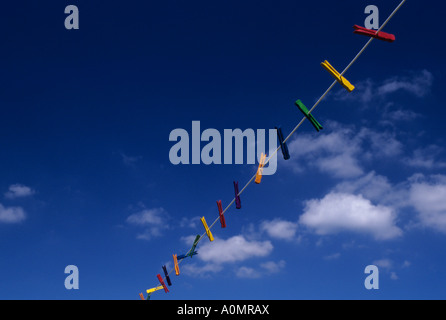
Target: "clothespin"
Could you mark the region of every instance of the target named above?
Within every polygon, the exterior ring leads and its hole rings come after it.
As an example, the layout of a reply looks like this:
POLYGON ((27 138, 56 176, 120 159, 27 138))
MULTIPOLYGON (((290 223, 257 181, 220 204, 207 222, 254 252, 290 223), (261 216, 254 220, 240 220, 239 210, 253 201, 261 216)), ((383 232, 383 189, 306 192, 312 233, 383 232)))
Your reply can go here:
POLYGON ((258 184, 262 183, 261 182, 263 172, 263 168, 265 163, 266 158, 266 154, 263 154, 262 152, 261 157, 259 162, 259 166, 256 175, 255 183, 258 184))
POLYGON ((214 239, 210 229, 209 228, 204 217, 202 217, 201 220, 206 231, 206 233, 208 237, 211 242, 215 240, 214 239))
POLYGON ((173 254, 174 265, 176 276, 179 276, 180 274, 179 266, 177 256, 176 254, 173 254))
POLYGON ((280 126, 278 127, 274 127, 276 128, 279 141, 283 155, 285 161, 290 159, 290 156, 286 142, 284 142, 284 136, 281 128, 280 126))
POLYGON ((162 286, 163 290, 164 288, 165 293, 168 293, 169 291, 164 282, 160 274, 157 274, 157 277, 162 286))
POLYGON ((168 273, 165 265, 163 265, 162 268, 165 275, 165 278, 169 286, 173 285, 172 284, 168 273))
POLYGON ((384 41, 389 42, 394 42, 396 38, 395 39, 395 35, 383 32, 382 31, 378 32, 376 30, 368 29, 367 28, 356 25, 353 26, 354 30, 355 29, 354 33, 371 37, 384 41))
POLYGON ((233 181, 235 195, 235 199, 236 209, 241 209, 241 202, 239 194, 239 190, 238 183, 239 182, 233 181))
POLYGON ((178 261, 179 261, 188 257, 191 257, 192 259, 192 256, 198 254, 196 251, 182 255, 177 256, 178 261))
POLYGON ((295 103, 296 105, 299 109, 311 123, 317 131, 318 132, 323 129, 322 125, 318 122, 308 110, 306 106, 300 101, 302 100, 297 100, 295 103))
POLYGON ((142 300, 146 300, 141 292, 140 294, 139 292, 139 295, 141 299, 142 300))
POLYGON ((198 241, 200 240, 200 236, 198 233, 195 237, 194 243, 192 244, 192 248, 190 248, 188 255, 192 258, 193 255, 198 253, 195 250, 196 246, 197 248, 198 241))
MULTIPOLYGON (((162 290, 163 288, 163 286, 159 286, 151 289, 149 289, 146 291, 148 295, 147 298, 147 300, 151 300, 150 299, 151 294, 159 290, 162 290)), ((140 295, 142 295, 141 293, 140 295)))
POLYGON ((326 59, 325 61, 320 64, 346 89, 350 92, 352 92, 355 88, 349 81, 342 76, 340 74, 334 67, 330 65, 330 64, 326 59))
POLYGON ((191 248, 186 254, 177 256, 178 261, 179 261, 187 257, 191 257, 192 259, 192 256, 198 254, 195 250, 199 240, 200 240, 200 235, 197 235, 195 239, 191 248))
POLYGON ((224 214, 223 215, 222 203, 220 199, 218 202, 217 200, 217 203, 219 214, 221 225, 222 228, 226 228, 226 224, 224 214))

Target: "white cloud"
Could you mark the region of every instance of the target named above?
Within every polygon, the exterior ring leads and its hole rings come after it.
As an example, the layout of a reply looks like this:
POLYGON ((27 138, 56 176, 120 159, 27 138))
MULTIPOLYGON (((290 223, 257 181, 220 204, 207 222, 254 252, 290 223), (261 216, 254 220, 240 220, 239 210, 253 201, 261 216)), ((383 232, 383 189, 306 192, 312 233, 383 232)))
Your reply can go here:
POLYGON ((4 195, 6 198, 11 199, 21 198, 30 196, 34 194, 35 192, 34 190, 27 186, 19 184, 14 184, 10 186, 9 185, 9 190, 4 195))
POLYGON ((438 159, 443 152, 444 154, 444 150, 442 147, 435 145, 429 145, 429 146, 422 148, 417 149, 413 151, 413 155, 404 159, 403 162, 407 165, 414 167, 428 169, 440 169, 446 167, 446 162, 440 161, 438 159))
POLYGON ((335 260, 340 258, 341 254, 339 253, 333 253, 335 254, 328 255, 323 258, 326 260, 335 260))
POLYGON ((136 235, 138 239, 150 240, 151 238, 161 236, 163 230, 167 228, 167 224, 166 221, 167 215, 166 211, 162 208, 157 208, 153 209, 145 209, 141 211, 131 215, 127 217, 126 222, 130 224, 135 226, 144 227, 144 231, 136 235))
POLYGON ((236 271, 236 276, 240 278, 245 278, 256 279, 265 276, 278 273, 285 267, 286 263, 284 260, 281 260, 277 262, 272 261, 268 261, 260 264, 260 268, 255 269, 255 268, 245 266, 239 267, 236 271))
POLYGON ((410 188, 409 199, 410 202, 418 212, 418 217, 422 225, 426 227, 429 227, 442 232, 446 232, 446 176, 432 176, 431 179, 423 179, 420 181, 414 181, 410 188))
POLYGON ((214 274, 219 272, 223 270, 223 266, 221 265, 211 263, 207 263, 203 265, 200 265, 196 263, 186 263, 188 264, 183 264, 179 265, 181 274, 182 274, 194 277, 203 277, 205 278, 210 276, 210 274, 214 274))
POLYGON ((260 264, 260 266, 266 273, 271 274, 278 273, 285 267, 286 263, 284 260, 281 260, 277 262, 272 261, 268 261, 260 264))
POLYGON ((238 268, 236 272, 236 276, 239 278, 245 278, 256 279, 261 277, 262 276, 261 272, 250 267, 243 266, 239 268, 238 268))
POLYGON ((138 161, 142 159, 142 157, 140 156, 129 156, 121 152, 120 154, 122 158, 122 160, 125 166, 132 167, 134 167, 138 161))
POLYGON ((357 176, 363 172, 358 159, 361 150, 360 141, 358 141, 354 132, 351 128, 344 127, 332 122, 333 131, 319 135, 304 134, 298 136, 289 143, 289 151, 293 156, 290 162, 285 163, 285 165, 292 165, 293 170, 300 172, 306 169, 302 164, 304 163, 311 167, 314 167, 333 176, 340 178, 345 178, 357 176))
POLYGON ((422 115, 409 110, 398 109, 398 110, 388 112, 386 117, 390 120, 395 121, 411 121, 416 119, 422 116, 422 115))
MULTIPOLYGON (((434 78, 432 73, 426 70, 422 70, 418 72, 413 72, 408 76, 395 76, 378 83, 370 79, 368 79, 355 83, 356 89, 352 92, 347 94, 342 88, 333 95, 334 100, 342 101, 359 102, 361 105, 366 106, 373 104, 380 103, 391 94, 400 91, 406 92, 414 95, 420 98, 426 96, 430 91, 433 84, 434 78)), ((404 119, 406 115, 399 113, 404 119)), ((414 116, 413 112, 410 116, 414 116)))
POLYGON ((408 92, 413 94, 418 97, 422 97, 429 93, 431 87, 433 83, 433 74, 426 70, 422 70, 421 72, 412 74, 411 77, 394 77, 387 80, 381 85, 377 89, 377 94, 382 95, 390 94, 400 90, 408 92))
POLYGON ((381 175, 378 175, 373 171, 356 179, 347 180, 338 184, 334 189, 334 192, 361 195, 375 203, 388 206, 397 209, 408 206, 407 200, 409 184, 405 182, 395 185, 389 182, 388 178, 381 175))
POLYGON ((367 128, 362 128, 358 130, 352 126, 347 126, 334 122, 329 123, 330 130, 318 135, 308 134, 299 135, 289 143, 289 148, 290 152, 293 156, 290 161, 283 163, 299 174, 308 168, 315 168, 336 178, 345 179, 349 179, 358 177, 364 174, 363 163, 381 159, 395 158, 399 156, 403 150, 402 143, 397 140, 394 133, 386 131, 377 131, 367 128))
POLYGON ((321 199, 307 200, 304 214, 300 217, 299 222, 311 229, 315 230, 316 234, 323 235, 335 234, 345 231, 371 235, 378 240, 389 240, 401 236, 403 231, 395 225, 396 214, 394 210, 390 207, 379 205, 374 205, 367 199, 360 195, 355 195, 343 193, 336 193, 332 192, 321 199))
POLYGON ((278 239, 287 240, 293 240, 297 232, 298 224, 296 223, 279 219, 275 219, 271 221, 265 221, 261 223, 260 228, 261 230, 266 232, 270 237, 278 239))
POLYGON ((403 148, 402 143, 395 138, 395 134, 387 131, 375 131, 367 128, 363 128, 358 132, 358 137, 362 142, 363 144, 367 144, 368 148, 363 146, 363 149, 370 149, 373 153, 373 158, 391 157, 395 157, 402 153, 403 148))
POLYGON ((14 223, 18 223, 26 219, 25 211, 20 207, 4 207, 1 203, 0 206, 0 223, 7 223, 11 224, 14 223))
POLYGON ((392 185, 391 185, 386 177, 378 175, 374 172, 371 172, 363 176, 353 180, 348 180, 337 185, 334 189, 337 192, 343 193, 358 194, 362 194, 365 198, 370 199, 376 201, 381 199, 392 189, 392 185))
POLYGON ((394 262, 391 260, 387 258, 385 258, 383 259, 377 260, 373 262, 373 264, 379 267, 381 272, 381 270, 382 268, 385 272, 390 274, 390 279, 393 280, 398 280, 399 278, 395 271, 391 270, 394 269, 394 262))
POLYGON ((217 238, 212 242, 205 242, 200 248, 198 256, 200 260, 207 262, 211 262, 215 264, 229 263, 243 261, 255 257, 264 257, 269 255, 273 251, 273 246, 270 241, 251 241, 246 239, 241 235, 237 235, 225 240, 217 238))
POLYGON ((157 225, 162 224, 164 211, 162 208, 158 208, 154 209, 146 209, 139 212, 131 215, 127 218, 127 222, 131 224, 140 225, 157 225))
POLYGON ((411 266, 411 262, 410 262, 406 260, 405 260, 402 265, 402 268, 407 268, 411 266))
POLYGON ((381 259, 379 260, 375 260, 373 263, 373 265, 375 265, 379 267, 384 269, 388 269, 392 268, 393 264, 393 262, 389 259, 381 259))
MULTIPOLYGON (((237 263, 258 257, 263 258, 269 255, 272 251, 273 247, 270 241, 261 241, 247 240, 243 235, 237 235, 225 240, 215 237, 213 242, 206 241, 200 242, 200 246, 198 249, 198 254, 192 258, 197 259, 204 262, 204 264, 194 263, 189 263, 181 266, 181 271, 188 275, 198 277, 207 277, 212 274, 220 272, 225 264, 237 263)), ((249 278, 257 278, 266 273, 270 273, 274 262, 260 264, 262 269, 258 270, 248 267, 238 267, 235 271, 236 277, 249 278)), ((191 245, 196 236, 190 236, 180 238, 187 246, 191 245)), ((279 262, 275 267, 283 267, 285 262, 279 262)))
POLYGON ((393 280, 398 280, 399 278, 395 272, 391 272, 390 278, 393 280))

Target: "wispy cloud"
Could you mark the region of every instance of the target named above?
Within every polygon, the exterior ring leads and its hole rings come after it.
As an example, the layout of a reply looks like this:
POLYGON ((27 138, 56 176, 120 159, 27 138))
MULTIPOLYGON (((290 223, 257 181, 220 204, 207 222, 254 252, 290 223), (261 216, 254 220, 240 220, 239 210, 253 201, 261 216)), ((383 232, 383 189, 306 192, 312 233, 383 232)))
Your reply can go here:
POLYGON ((404 91, 412 94, 418 97, 422 97, 429 93, 433 82, 433 74, 426 70, 421 71, 416 73, 413 73, 409 76, 398 76, 385 80, 384 83, 378 86, 376 92, 380 95, 386 95, 391 94, 398 91, 404 91))
POLYGON ((445 153, 442 147, 435 145, 428 145, 430 146, 419 148, 414 150, 412 155, 403 159, 403 161, 406 165, 418 168, 422 168, 431 170, 432 169, 439 169, 446 168, 446 162, 439 160, 440 156, 445 153))
POLYGON ((243 266, 238 268, 235 273, 238 278, 245 278, 256 279, 273 274, 278 273, 282 271, 286 264, 285 260, 281 260, 277 262, 273 261, 268 261, 260 264, 258 268, 243 266))
POLYGON ((137 238, 140 239, 149 240, 154 237, 158 237, 162 235, 163 230, 167 229, 167 225, 166 221, 168 216, 166 211, 162 208, 156 208, 152 209, 144 209, 127 217, 126 221, 128 224, 143 228, 145 230, 141 233, 138 233, 137 238))
POLYGON ((298 223, 284 220, 278 218, 271 221, 266 221, 262 222, 260 226, 260 230, 265 232, 272 238, 289 241, 295 239, 298 227, 298 223))
POLYGON ((11 224, 18 223, 23 221, 26 219, 26 215, 24 210, 20 207, 4 207, 1 203, 0 205, 0 223, 4 223, 11 224))
POLYGON ((333 99, 339 101, 344 101, 357 102, 364 106, 369 106, 378 103, 382 104, 391 94, 401 91, 411 94, 419 98, 423 97, 430 93, 434 78, 432 73, 427 70, 422 70, 420 71, 411 71, 408 75, 396 76, 387 79, 381 82, 377 82, 370 79, 363 80, 355 84, 356 88, 353 92, 346 94, 345 90, 339 90, 332 95, 333 99))
POLYGON ((423 227, 428 227, 441 232, 446 233, 446 176, 442 175, 435 175, 430 177, 426 177, 422 175, 418 175, 414 179, 409 191, 409 197, 408 201, 412 204, 417 211, 419 220, 423 227))
POLYGON ((302 172, 308 168, 313 168, 336 178, 343 179, 358 177, 364 174, 363 163, 377 159, 390 158, 394 158, 400 155, 403 151, 402 143, 398 141, 394 133, 387 131, 378 131, 368 128, 362 128, 358 129, 353 126, 343 126, 335 122, 330 122, 330 130, 321 135, 305 134, 299 135, 289 143, 289 150, 293 155, 292 160, 283 164, 298 173, 302 172))
POLYGON ((9 185, 9 190, 4 194, 5 198, 9 199, 13 199, 26 197, 31 196, 36 193, 35 192, 35 191, 29 187, 21 184, 14 184, 10 186, 9 185))
POLYGON ((130 167, 131 167, 135 166, 138 161, 142 159, 142 157, 140 156, 130 156, 125 154, 121 152, 120 154, 124 165, 130 167))
POLYGON ((374 203, 391 207, 396 209, 408 206, 407 201, 409 185, 407 181, 397 184, 393 184, 384 176, 376 174, 377 173, 373 171, 358 178, 346 180, 338 184, 333 188, 333 192, 354 194, 357 195, 361 195, 374 203))

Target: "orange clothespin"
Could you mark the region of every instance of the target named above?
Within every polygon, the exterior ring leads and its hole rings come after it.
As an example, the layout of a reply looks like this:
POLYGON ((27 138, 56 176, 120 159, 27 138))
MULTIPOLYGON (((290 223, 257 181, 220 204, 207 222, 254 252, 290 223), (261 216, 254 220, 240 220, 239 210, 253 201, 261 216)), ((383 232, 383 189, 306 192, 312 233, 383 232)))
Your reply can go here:
POLYGON ((179 276, 180 274, 178 262, 177 258, 177 254, 174 254, 173 256, 175 271, 176 275, 179 276))
POLYGON ((263 172, 263 168, 265 163, 266 158, 266 154, 263 154, 262 152, 261 156, 258 169, 256 175, 255 183, 258 184, 262 183, 261 182, 263 172))

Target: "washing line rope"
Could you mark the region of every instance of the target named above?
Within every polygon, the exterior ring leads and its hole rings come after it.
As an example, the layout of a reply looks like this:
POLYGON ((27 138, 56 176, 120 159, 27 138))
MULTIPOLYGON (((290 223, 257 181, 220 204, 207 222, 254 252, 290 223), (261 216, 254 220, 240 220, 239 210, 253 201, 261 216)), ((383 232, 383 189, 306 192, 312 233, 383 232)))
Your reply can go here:
MULTIPOLYGON (((339 76, 342 77, 358 59, 367 48, 374 39, 372 36, 358 53, 351 61, 339 76)), ((400 3, 389 16, 386 20, 376 32, 375 34, 377 34, 382 31, 382 30, 399 10, 402 6, 407 0, 402 0, 400 3)), ((320 97, 309 111, 310 114, 330 92, 337 82, 335 79, 333 82, 321 97, 320 97)), ((306 119, 304 116, 302 119, 283 141, 284 144, 290 139, 292 135, 296 132, 306 119)), ((236 196, 240 196, 244 191, 252 182, 256 177, 256 173, 245 185, 239 192, 236 196)), ((265 167, 269 162, 277 153, 281 149, 280 145, 269 157, 265 162, 264 165, 265 167)), ((226 207, 222 212, 223 215, 235 202, 235 197, 226 207)), ((218 222, 220 218, 218 216, 213 223, 209 227, 209 231, 218 222)), ((205 231, 200 237, 196 243, 197 245, 207 234, 205 231)), ((187 258, 187 257, 178 261, 178 265, 187 258)), ((175 269, 173 269, 166 275, 169 275, 174 272, 175 269)), ((165 279, 163 277, 163 282, 165 279)))

